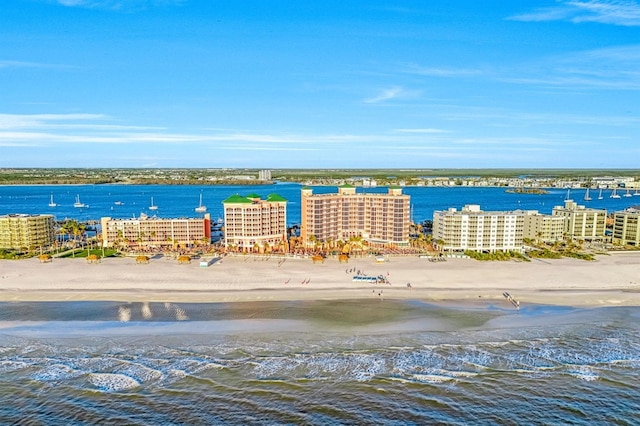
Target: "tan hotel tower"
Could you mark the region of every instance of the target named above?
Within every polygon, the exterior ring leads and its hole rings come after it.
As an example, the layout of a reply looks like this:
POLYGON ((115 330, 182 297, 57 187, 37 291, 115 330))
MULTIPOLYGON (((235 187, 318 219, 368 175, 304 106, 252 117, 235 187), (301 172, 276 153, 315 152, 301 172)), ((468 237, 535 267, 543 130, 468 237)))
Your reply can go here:
POLYGON ((231 249, 246 252, 262 252, 267 250, 267 246, 273 248, 286 243, 286 226, 287 200, 277 194, 269 194, 266 199, 256 194, 242 196, 236 194, 223 201, 224 210, 225 238, 225 246, 231 249))
POLYGON ((409 241, 410 209, 410 196, 402 194, 402 189, 398 187, 390 187, 387 193, 356 193, 356 188, 350 185, 344 185, 338 188, 338 193, 322 194, 313 194, 312 189, 306 187, 302 189, 301 205, 301 238, 305 245, 311 245, 312 236, 318 241, 348 241, 350 237, 360 237, 374 244, 384 244, 407 245, 409 241))

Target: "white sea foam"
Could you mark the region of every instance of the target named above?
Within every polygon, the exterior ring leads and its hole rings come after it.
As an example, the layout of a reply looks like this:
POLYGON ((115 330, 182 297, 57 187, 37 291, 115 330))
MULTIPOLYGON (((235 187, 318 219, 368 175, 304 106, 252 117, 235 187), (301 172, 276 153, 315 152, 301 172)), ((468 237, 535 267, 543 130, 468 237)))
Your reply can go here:
POLYGON ((576 378, 586 381, 594 381, 599 379, 599 376, 594 370, 591 366, 585 365, 579 366, 573 366, 566 372, 570 375, 576 378))
POLYGON ((133 378, 139 382, 149 382, 158 381, 163 378, 163 374, 161 371, 147 367, 147 366, 136 363, 127 363, 116 369, 117 372, 133 378))
POLYGON ((8 372, 20 370, 26 368, 27 368, 31 365, 25 362, 8 360, 1 360, 0 363, 0 372, 8 372))
POLYGON ((122 374, 100 373, 91 373, 88 378, 91 384, 100 390, 107 392, 114 392, 128 390, 136 388, 140 386, 140 383, 136 380, 128 376, 122 374))
POLYGON ((66 365, 59 364, 55 364, 46 367, 32 376, 34 380, 45 382, 66 380, 67 379, 80 376, 80 375, 85 374, 81 371, 76 370, 66 365))
POLYGON ((445 375, 433 374, 413 374, 411 377, 416 381, 426 383, 440 383, 455 380, 455 377, 445 375))

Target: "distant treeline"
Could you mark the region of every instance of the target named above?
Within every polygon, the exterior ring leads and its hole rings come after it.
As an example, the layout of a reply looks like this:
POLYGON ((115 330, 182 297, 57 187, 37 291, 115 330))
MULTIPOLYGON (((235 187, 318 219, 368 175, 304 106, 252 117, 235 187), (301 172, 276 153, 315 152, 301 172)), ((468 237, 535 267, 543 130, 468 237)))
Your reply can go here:
MULTIPOLYGON (((14 168, 0 170, 0 184, 8 185, 31 184, 109 184, 118 183, 122 184, 177 185, 245 185, 268 184, 272 182, 258 180, 259 169, 124 169, 120 168, 108 169, 61 169, 14 168)), ((271 169, 272 180, 295 182, 305 182, 310 181, 332 183, 336 181, 363 178, 373 179, 381 185, 398 183, 402 181, 408 184, 426 178, 444 177, 460 179, 465 178, 517 178, 521 177, 549 179, 574 179, 583 181, 598 176, 634 177, 640 180, 640 170, 621 169, 444 169, 271 169)))

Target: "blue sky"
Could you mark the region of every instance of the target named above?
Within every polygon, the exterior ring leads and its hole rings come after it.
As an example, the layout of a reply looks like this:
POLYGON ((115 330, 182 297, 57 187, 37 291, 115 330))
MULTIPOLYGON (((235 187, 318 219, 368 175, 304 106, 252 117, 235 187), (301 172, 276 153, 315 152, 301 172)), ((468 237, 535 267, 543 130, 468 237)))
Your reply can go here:
POLYGON ((206 0, 3 0, 0 15, 0 167, 85 167, 430 168, 640 168, 640 0, 542 0, 316 1, 280 0, 228 1, 206 0))

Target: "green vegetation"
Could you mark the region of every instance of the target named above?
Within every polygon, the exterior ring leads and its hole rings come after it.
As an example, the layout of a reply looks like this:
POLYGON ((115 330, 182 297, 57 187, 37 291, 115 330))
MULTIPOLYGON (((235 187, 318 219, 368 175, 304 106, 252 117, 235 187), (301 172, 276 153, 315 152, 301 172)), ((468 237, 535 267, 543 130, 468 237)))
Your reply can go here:
POLYGON ((561 253, 547 249, 542 249, 544 250, 532 250, 526 253, 531 257, 533 258, 552 259, 559 259, 563 257, 561 253))
POLYGON ((14 260, 27 258, 32 257, 35 255, 32 253, 24 252, 15 250, 7 249, 0 249, 0 259, 14 260))
POLYGON ((562 254, 566 257, 568 257, 575 258, 581 260, 591 261, 595 260, 595 257, 591 254, 587 253, 575 252, 567 252, 562 254))
MULTIPOLYGON (((395 185, 401 182, 405 185, 415 185, 428 179, 451 178, 457 186, 463 185, 464 179, 515 178, 530 178, 543 179, 550 184, 556 179, 574 179, 581 182, 595 176, 615 175, 620 177, 631 176, 640 179, 640 171, 627 169, 488 169, 275 169, 270 171, 274 180, 289 182, 307 182, 319 185, 329 185, 342 184, 348 181, 355 183, 365 177, 376 181, 379 186, 395 185)), ((208 184, 213 185, 226 184, 247 185, 267 184, 271 182, 258 179, 259 169, 129 169, 125 168, 83 169, 59 169, 15 168, 13 169, 0 169, 0 184, 8 185, 17 184, 103 184, 110 183, 133 184, 198 185, 208 184)), ((506 182, 498 181, 493 185, 506 186, 506 182)))
POLYGON ((97 258, 110 257, 119 257, 118 253, 113 249, 105 249, 103 254, 103 249, 81 249, 83 250, 72 251, 68 251, 57 257, 64 258, 69 258, 73 257, 78 258, 85 258, 90 255, 94 255, 99 257, 97 258))
POLYGON ((502 251, 488 253, 472 251, 465 251, 465 255, 466 255, 473 259, 483 261, 507 261, 512 260, 527 261, 531 261, 522 254, 518 252, 514 251, 500 252, 502 251))
POLYGON ((559 259, 563 257, 568 257, 577 259, 590 261, 595 259, 594 255, 590 253, 581 252, 583 241, 574 242, 569 239, 562 241, 558 241, 551 244, 542 242, 537 242, 531 239, 524 239, 524 243, 535 249, 527 251, 527 255, 533 258, 555 259, 559 259))

